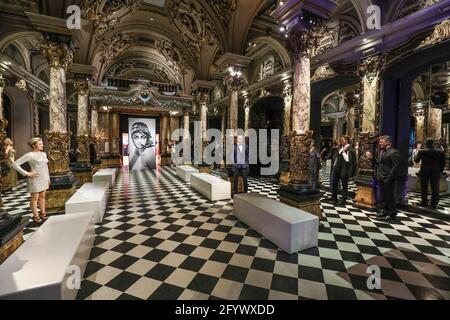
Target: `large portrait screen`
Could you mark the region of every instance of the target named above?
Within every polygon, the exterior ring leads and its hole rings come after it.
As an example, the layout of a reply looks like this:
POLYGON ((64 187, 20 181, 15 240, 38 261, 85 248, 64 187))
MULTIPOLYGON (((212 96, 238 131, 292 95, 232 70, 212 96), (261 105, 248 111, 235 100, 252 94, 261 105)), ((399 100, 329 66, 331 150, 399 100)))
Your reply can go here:
POLYGON ((156 169, 156 119, 151 119, 129 118, 129 143, 128 147, 129 159, 129 166, 130 170, 156 169))

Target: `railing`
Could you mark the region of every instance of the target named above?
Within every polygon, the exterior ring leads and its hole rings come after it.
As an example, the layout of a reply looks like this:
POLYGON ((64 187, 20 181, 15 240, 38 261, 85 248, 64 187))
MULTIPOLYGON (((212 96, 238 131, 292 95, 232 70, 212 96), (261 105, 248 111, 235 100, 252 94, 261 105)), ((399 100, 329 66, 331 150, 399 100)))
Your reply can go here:
POLYGON ((178 84, 170 84, 158 82, 149 81, 145 80, 135 80, 116 78, 108 78, 107 83, 109 87, 125 88, 129 88, 134 85, 140 84, 144 84, 149 86, 162 94, 169 95, 180 95, 181 91, 181 86, 178 84))

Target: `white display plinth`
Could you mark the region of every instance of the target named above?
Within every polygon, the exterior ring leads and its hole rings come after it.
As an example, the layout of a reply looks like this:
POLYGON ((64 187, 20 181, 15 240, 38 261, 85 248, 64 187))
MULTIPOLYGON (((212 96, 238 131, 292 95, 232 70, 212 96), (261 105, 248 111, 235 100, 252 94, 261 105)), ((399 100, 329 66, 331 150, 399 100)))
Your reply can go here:
POLYGON ((0 299, 29 300, 74 300, 78 292, 77 284, 75 280, 83 277, 95 237, 93 216, 90 212, 85 214, 53 216, 43 225, 0 266, 0 299))
POLYGON ((115 182, 117 171, 117 169, 109 168, 105 169, 101 169, 99 170, 93 175, 92 179, 93 183, 100 183, 107 182, 109 185, 109 187, 113 187, 115 182))
POLYGON ((96 224, 102 223, 104 214, 106 210, 108 198, 109 188, 109 182, 99 182, 97 183, 86 183, 66 202, 65 207, 65 214, 76 214, 86 212, 92 212, 94 215, 94 220, 96 224))
POLYGON ((319 221, 318 217, 299 209, 254 193, 248 194, 238 194, 234 196, 234 215, 241 221, 275 244, 284 251, 290 254, 316 247, 318 243, 319 221))
POLYGON ((194 174, 199 173, 199 170, 191 166, 186 165, 176 166, 176 175, 183 181, 187 183, 189 183, 190 182, 191 174, 194 174))
POLYGON ((229 199, 231 198, 231 183, 227 181, 217 177, 211 175, 206 173, 197 173, 195 174, 191 174, 191 187, 203 195, 209 200, 214 201, 229 199))

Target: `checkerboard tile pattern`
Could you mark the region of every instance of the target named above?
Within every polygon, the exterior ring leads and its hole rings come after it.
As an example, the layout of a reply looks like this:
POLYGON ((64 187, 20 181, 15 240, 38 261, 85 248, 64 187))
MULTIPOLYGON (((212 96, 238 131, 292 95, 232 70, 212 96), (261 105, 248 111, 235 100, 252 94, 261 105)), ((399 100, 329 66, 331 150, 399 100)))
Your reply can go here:
MULTIPOLYGON (((155 171, 126 172, 119 176, 112 194, 103 224, 96 229, 96 240, 78 297, 80 299, 270 299, 450 299, 450 223, 410 213, 401 212, 397 221, 390 223, 379 222, 369 213, 353 207, 350 203, 343 207, 334 207, 325 200, 320 203, 325 217, 321 223, 318 248, 291 255, 278 250, 273 244, 237 220, 232 214, 232 201, 209 202, 176 177, 173 168, 162 168, 155 171), (381 290, 368 290, 366 283, 369 276, 366 269, 368 265, 379 265, 381 270, 381 290)), ((268 180, 250 179, 250 191, 264 194, 275 199, 278 185, 268 180)))
MULTIPOLYGON (((441 195, 440 198, 439 204, 436 210, 442 214, 450 216, 450 193, 445 195, 441 195)), ((418 192, 408 191, 407 198, 409 205, 416 206, 420 206, 421 202, 421 194, 418 192)), ((330 181, 330 175, 322 173, 321 176, 321 182, 323 186, 327 188, 331 188, 330 181)), ((356 194, 357 190, 356 184, 351 180, 349 183, 349 194, 352 195, 356 194)), ((431 195, 428 196, 430 201, 431 195)))
POLYGON ((21 181, 13 190, 6 193, 2 193, 3 204, 4 208, 8 214, 13 215, 20 215, 29 217, 29 222, 24 231, 24 238, 25 240, 29 238, 33 232, 37 230, 38 226, 33 222, 29 203, 30 201, 30 196, 27 190, 27 186, 26 181, 21 181))

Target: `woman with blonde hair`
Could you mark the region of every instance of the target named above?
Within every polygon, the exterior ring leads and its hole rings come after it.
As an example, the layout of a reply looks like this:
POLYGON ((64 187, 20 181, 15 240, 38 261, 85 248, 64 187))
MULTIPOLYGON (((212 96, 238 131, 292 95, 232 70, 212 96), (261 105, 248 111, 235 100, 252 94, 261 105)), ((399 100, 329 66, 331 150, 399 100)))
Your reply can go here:
POLYGON ((7 164, 11 169, 8 175, 11 186, 13 187, 17 186, 17 171, 12 168, 12 164, 13 164, 15 160, 16 152, 13 146, 13 142, 10 138, 6 138, 4 141, 3 147, 4 155, 7 164))
POLYGON ((28 178, 28 191, 31 195, 31 199, 30 204, 33 216, 33 219, 36 224, 39 224, 47 219, 46 214, 46 192, 50 185, 50 180, 47 155, 43 151, 44 146, 41 138, 34 138, 28 143, 32 149, 32 151, 26 154, 12 164, 13 168, 28 178), (26 171, 20 166, 25 163, 30 164, 31 172, 26 171), (40 210, 40 216, 38 213, 38 205, 40 210))

